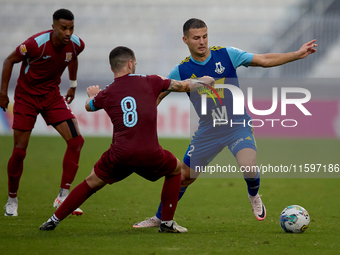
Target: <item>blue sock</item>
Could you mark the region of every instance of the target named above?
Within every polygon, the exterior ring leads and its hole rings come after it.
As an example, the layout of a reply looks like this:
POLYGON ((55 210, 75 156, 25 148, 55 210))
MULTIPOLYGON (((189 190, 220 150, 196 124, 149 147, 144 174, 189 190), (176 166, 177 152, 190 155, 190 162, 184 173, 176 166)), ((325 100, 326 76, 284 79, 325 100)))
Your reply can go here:
POLYGON ((260 174, 258 171, 256 175, 254 178, 250 178, 244 177, 244 178, 246 182, 248 187, 248 191, 249 195, 254 196, 257 194, 260 186, 260 174))
MULTIPOLYGON (((181 187, 180 189, 179 198, 178 196, 178 201, 181 199, 186 190, 188 186, 186 187, 181 187)), ((159 219, 161 219, 161 214, 162 204, 160 203, 156 214, 155 216, 159 219)))

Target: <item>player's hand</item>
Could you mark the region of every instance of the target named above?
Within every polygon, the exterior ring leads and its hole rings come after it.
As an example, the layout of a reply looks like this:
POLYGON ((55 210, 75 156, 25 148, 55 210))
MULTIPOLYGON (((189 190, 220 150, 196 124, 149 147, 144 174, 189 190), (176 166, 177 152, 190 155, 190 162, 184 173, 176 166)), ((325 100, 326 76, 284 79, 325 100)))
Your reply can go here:
POLYGON ((92 97, 99 93, 101 90, 99 87, 99 85, 92 85, 94 86, 89 86, 87 89, 87 93, 88 97, 92 97))
POLYGON ((215 79, 209 76, 202 76, 204 77, 200 78, 201 81, 209 85, 213 86, 215 82, 215 79))
POLYGON ((5 113, 6 111, 7 107, 8 109, 9 100, 8 96, 5 94, 0 92, 0 108, 2 108, 5 113))
POLYGON ((69 88, 69 89, 66 95, 65 94, 65 99, 68 104, 70 104, 73 100, 75 97, 75 89, 77 88, 69 88))
POLYGON ((316 52, 318 50, 314 48, 318 46, 316 43, 315 45, 316 39, 314 39, 304 44, 297 52, 300 59, 304 58, 311 54, 316 52))

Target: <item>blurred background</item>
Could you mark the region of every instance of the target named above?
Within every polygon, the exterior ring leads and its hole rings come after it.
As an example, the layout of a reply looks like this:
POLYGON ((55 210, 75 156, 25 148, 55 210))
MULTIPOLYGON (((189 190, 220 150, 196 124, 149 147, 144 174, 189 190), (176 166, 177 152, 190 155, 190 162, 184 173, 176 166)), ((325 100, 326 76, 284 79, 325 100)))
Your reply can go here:
MULTIPOLYGON (((340 137, 339 99, 340 87, 340 0, 237 0, 211 1, 195 0, 126 0, 122 1, 112 0, 75 0, 71 1, 61 0, 57 2, 48 0, 0 0, 0 63, 20 44, 33 34, 52 28, 52 13, 59 8, 69 8, 75 15, 75 34, 84 40, 86 46, 84 52, 79 55, 77 99, 71 106, 75 112, 79 111, 79 119, 84 118, 84 125, 93 121, 81 116, 83 107, 86 86, 97 84, 104 86, 113 80, 108 61, 109 52, 116 46, 122 45, 132 48, 135 52, 138 62, 136 73, 167 75, 173 67, 190 54, 182 39, 182 27, 185 21, 193 17, 203 19, 208 26, 209 46, 233 46, 252 53, 276 52, 280 53, 298 50, 306 42, 315 38, 319 46, 317 53, 305 59, 274 68, 238 68, 238 76, 244 79, 259 89, 253 93, 260 100, 270 100, 272 86, 287 86, 281 82, 291 78, 295 79, 291 86, 305 87, 311 90, 313 100, 324 101, 325 103, 334 102, 332 106, 333 112, 329 117, 332 128, 330 137, 340 137)), ((159 132, 161 136, 187 136, 189 125, 186 121, 189 113, 189 102, 184 95, 173 95, 160 106, 159 132)), ((10 133, 10 116, 0 113, 0 133, 10 133)), ((15 64, 10 85, 10 91, 14 90, 20 66, 15 64)), ((64 94, 69 86, 67 71, 65 71, 61 87, 64 94)), ((86 130, 93 134, 93 130, 86 125, 86 130)), ((96 129, 98 135, 103 134, 101 129, 96 129)), ((322 105, 310 106, 319 109, 322 105)), ((258 131, 265 135, 267 131, 258 131)), ((313 119, 314 124, 320 120, 313 119)), ((324 112, 320 115, 330 114, 324 112)))

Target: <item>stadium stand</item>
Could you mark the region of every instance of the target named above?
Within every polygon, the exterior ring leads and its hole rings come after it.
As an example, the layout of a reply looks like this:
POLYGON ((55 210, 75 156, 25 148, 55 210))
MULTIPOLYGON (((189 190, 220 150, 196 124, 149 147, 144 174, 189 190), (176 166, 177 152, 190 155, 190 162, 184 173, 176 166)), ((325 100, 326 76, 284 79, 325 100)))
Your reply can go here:
MULTIPOLYGON (((86 43, 86 50, 80 55, 79 78, 88 81, 101 79, 109 82, 112 78, 108 64, 108 53, 114 46, 125 45, 132 48, 136 52, 138 65, 137 72, 150 74, 155 73, 166 76, 171 68, 187 56, 188 52, 182 41, 182 25, 188 18, 195 17, 203 19, 208 24, 210 45, 234 46, 249 52, 261 53, 270 52, 284 52, 297 49, 306 41, 316 36, 320 45, 320 52, 317 57, 310 58, 308 64, 304 63, 303 67, 289 64, 284 68, 267 71, 254 68, 245 72, 245 68, 240 68, 239 77, 314 77, 320 75, 330 75, 321 70, 330 65, 340 65, 339 54, 335 45, 339 43, 339 4, 332 0, 254 0, 250 1, 244 0, 235 1, 231 0, 217 1, 189 0, 185 1, 179 0, 166 1, 162 0, 127 0, 123 1, 113 0, 75 0, 71 1, 61 0, 57 2, 42 0, 1 0, 0 21, 2 25, 0 32, 0 58, 1 64, 4 59, 15 47, 29 36, 37 32, 49 29, 52 22, 52 13, 59 8, 69 8, 75 15, 75 34, 79 35, 86 43), (326 31, 323 26, 327 27, 332 24, 331 31, 326 31)), ((15 67, 13 75, 18 72, 19 67, 15 67)), ((340 76, 339 71, 332 74, 340 76)))

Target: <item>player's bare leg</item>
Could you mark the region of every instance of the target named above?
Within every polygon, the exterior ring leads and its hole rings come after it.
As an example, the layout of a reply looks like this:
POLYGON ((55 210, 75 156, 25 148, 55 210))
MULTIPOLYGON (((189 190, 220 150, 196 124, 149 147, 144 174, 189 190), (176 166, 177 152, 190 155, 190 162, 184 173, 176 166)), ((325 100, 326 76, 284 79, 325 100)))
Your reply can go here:
POLYGON ((256 156, 257 154, 255 150, 250 148, 245 148, 241 150, 236 154, 236 159, 240 168, 243 172, 243 174, 248 186, 248 197, 250 201, 255 218, 260 221, 264 220, 266 217, 266 210, 264 205, 258 192, 260 184, 260 174, 257 167, 256 162, 256 156))
POLYGON ((183 162, 182 164, 181 171, 181 187, 187 187, 195 181, 198 177, 200 173, 201 172, 197 172, 193 169, 188 166, 183 162))
MULTIPOLYGON (((80 134, 78 125, 76 119, 69 119, 55 126, 55 128, 65 140, 67 144, 67 148, 64 156, 63 163, 63 171, 60 188, 59 194, 54 201, 53 206, 58 208, 61 204, 65 200, 69 193, 70 187, 74 179, 78 169, 79 165, 80 152, 82 147, 84 143, 84 139, 80 134)), ((83 213, 82 209, 77 208, 72 214, 77 215, 82 215, 83 213)))
POLYGON ((18 204, 17 193, 19 186, 20 179, 23 171, 23 162, 25 158, 26 154, 26 150, 30 139, 31 131, 14 130, 14 146, 11 158, 9 160, 7 169, 8 179, 8 201, 5 207, 6 211, 4 216, 18 216, 17 209, 18 211, 18 204))

